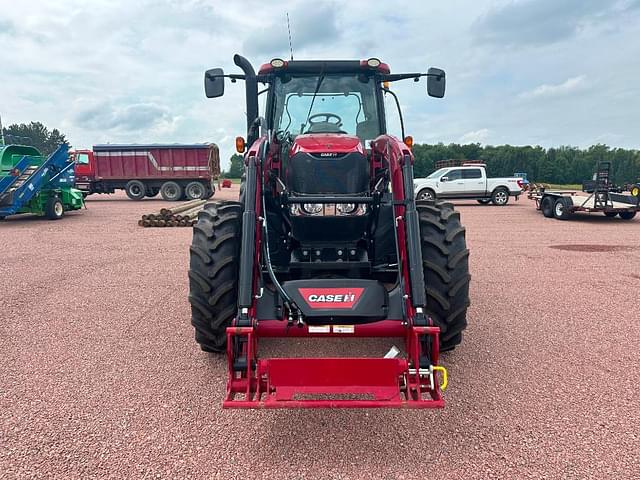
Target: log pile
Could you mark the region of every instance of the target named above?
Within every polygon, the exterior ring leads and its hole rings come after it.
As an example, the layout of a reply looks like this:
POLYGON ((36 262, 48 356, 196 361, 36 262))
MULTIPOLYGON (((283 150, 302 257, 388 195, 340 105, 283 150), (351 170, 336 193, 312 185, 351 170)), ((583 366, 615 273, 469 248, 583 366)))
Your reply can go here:
POLYGON ((144 227, 189 227, 194 225, 197 221, 198 214, 203 208, 207 200, 193 200, 171 208, 162 208, 159 212, 142 215, 141 219, 138 221, 138 225, 144 227))

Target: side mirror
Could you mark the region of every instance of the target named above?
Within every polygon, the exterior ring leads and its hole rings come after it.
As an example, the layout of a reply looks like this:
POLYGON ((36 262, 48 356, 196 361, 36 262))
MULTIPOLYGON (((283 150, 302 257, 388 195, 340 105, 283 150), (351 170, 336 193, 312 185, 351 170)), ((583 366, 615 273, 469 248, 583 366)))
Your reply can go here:
POLYGON ((216 68, 205 71, 204 83, 206 96, 208 98, 214 98, 222 96, 224 93, 224 74, 223 69, 219 68, 216 68))
POLYGON ((444 177, 441 177, 440 181, 443 182, 448 182, 449 180, 450 179, 446 176, 442 176, 444 177))
POLYGON ((437 68, 428 68, 427 87, 427 92, 429 96, 437 98, 443 98, 445 93, 446 78, 444 70, 437 68))

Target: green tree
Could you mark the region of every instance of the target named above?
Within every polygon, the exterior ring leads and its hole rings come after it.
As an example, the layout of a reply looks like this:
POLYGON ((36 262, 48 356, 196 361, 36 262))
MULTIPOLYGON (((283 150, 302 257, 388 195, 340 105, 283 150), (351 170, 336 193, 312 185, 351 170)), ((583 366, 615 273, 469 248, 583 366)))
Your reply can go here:
POLYGON ((244 159, 242 155, 237 154, 233 154, 230 159, 230 166, 228 171, 225 176, 229 178, 240 178, 244 171, 244 159))
POLYGON ((27 145, 35 147, 44 155, 49 155, 55 151, 61 143, 66 142, 66 137, 57 129, 49 130, 46 126, 39 122, 32 122, 28 124, 13 124, 3 129, 6 143, 11 144, 18 144, 27 145))

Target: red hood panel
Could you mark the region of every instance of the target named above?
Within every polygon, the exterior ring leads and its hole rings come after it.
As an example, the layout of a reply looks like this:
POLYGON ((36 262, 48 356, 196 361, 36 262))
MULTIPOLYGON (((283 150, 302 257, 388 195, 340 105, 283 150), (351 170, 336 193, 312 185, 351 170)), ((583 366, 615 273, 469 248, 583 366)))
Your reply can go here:
POLYGON ((330 133, 332 134, 305 134, 297 136, 291 151, 291 155, 301 152, 310 153, 320 153, 327 152, 342 153, 359 152, 366 156, 365 150, 358 136, 330 133))

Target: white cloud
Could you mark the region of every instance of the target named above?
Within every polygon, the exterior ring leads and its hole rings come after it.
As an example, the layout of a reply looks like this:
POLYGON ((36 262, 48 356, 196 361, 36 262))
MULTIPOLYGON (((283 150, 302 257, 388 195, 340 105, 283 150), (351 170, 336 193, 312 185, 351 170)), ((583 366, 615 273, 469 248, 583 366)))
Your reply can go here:
MULTIPOLYGON (((393 72, 424 71, 431 65, 447 70, 447 95, 443 100, 427 99, 424 82, 397 82, 392 85, 404 108, 405 129, 419 142, 489 141, 496 143, 588 146, 605 131, 615 146, 638 147, 636 112, 640 110, 640 63, 631 60, 640 56, 640 9, 606 7, 593 0, 580 7, 580 22, 573 21, 568 6, 557 6, 550 0, 535 2, 453 0, 449 2, 370 2, 359 0, 338 3, 334 0, 312 4, 299 0, 221 2, 208 0, 107 0, 87 2, 80 0, 0 2, 0 89, 0 108, 4 124, 37 121, 62 130, 77 148, 105 142, 217 142, 224 162, 235 152, 233 138, 246 133, 243 83, 228 84, 223 98, 208 101, 203 95, 203 73, 207 68, 222 67, 229 73, 239 73, 232 60, 234 53, 246 54, 256 67, 274 54, 288 54, 285 11, 290 13, 295 58, 367 58, 377 56, 390 64, 393 72), (548 12, 563 9, 562 22, 548 12), (528 27, 512 42, 508 41, 524 26, 528 27), (523 8, 499 8, 514 4, 523 8)), ((399 135, 399 127, 391 125, 390 132, 399 135)))
POLYGON ((483 128, 478 130, 468 132, 461 136, 459 142, 463 144, 468 143, 485 143, 488 138, 490 134, 490 130, 486 128, 483 128))
POLYGON ((584 90, 587 86, 586 75, 581 75, 575 77, 569 78, 565 81, 559 84, 542 84, 532 90, 521 93, 519 96, 526 99, 543 98, 563 96, 579 91, 584 90))

